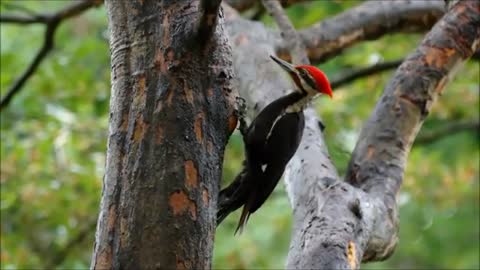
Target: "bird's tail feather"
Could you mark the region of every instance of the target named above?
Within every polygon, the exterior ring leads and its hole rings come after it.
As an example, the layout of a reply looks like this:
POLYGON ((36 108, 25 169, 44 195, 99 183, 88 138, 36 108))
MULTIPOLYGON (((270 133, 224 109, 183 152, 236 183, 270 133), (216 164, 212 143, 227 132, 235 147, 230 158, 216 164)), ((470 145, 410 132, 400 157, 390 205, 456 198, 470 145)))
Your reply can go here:
MULTIPOLYGON (((237 227, 235 231, 234 236, 239 231, 240 235, 242 233, 243 229, 247 223, 250 216, 254 211, 251 211, 252 207, 254 204, 256 200, 258 190, 258 186, 254 186, 256 187, 251 187, 251 192, 253 192, 249 194, 247 199, 242 210, 242 213, 237 227)), ((261 169, 259 168, 250 168, 251 177, 250 182, 251 180, 253 185, 258 185, 258 181, 263 173, 261 169)))
POLYGON ((245 226, 248 221, 250 214, 248 205, 245 205, 243 208, 241 216, 237 227, 234 233, 234 235, 236 235, 238 231, 240 235, 243 231, 244 226, 245 226))

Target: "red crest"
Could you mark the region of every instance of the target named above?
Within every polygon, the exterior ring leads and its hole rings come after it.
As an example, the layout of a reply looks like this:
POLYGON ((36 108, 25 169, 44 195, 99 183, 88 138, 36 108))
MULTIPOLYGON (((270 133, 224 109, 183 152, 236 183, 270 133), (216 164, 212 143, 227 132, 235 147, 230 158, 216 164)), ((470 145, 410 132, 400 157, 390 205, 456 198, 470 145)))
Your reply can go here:
POLYGON ((333 93, 328 79, 325 73, 316 67, 307 65, 298 65, 300 66, 296 66, 296 68, 302 68, 308 71, 310 75, 314 78, 315 81, 317 86, 317 90, 322 93, 331 96, 329 97, 333 97, 333 93))

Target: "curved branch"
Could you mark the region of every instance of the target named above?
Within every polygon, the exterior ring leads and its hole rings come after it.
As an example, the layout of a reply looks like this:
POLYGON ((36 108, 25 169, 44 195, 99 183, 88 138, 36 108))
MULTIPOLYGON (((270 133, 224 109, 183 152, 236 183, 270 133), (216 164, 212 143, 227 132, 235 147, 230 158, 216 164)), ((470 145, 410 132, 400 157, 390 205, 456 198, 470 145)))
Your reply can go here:
POLYGON ((21 90, 23 86, 36 70, 40 64, 54 47, 54 36, 57 28, 64 20, 79 14, 91 7, 100 5, 102 1, 96 0, 84 0, 86 1, 76 2, 52 14, 41 14, 26 16, 2 15, 0 18, 0 22, 13 22, 22 24, 37 23, 44 23, 46 26, 43 44, 31 63, 23 73, 19 76, 8 90, 4 97, 2 97, 0 104, 0 111, 7 107, 15 95, 21 90))
POLYGON ((76 2, 54 13, 50 14, 34 14, 29 11, 27 15, 12 15, 8 14, 4 15, 0 15, 0 23, 14 23, 23 24, 42 23, 47 25, 51 23, 55 20, 63 20, 75 16, 92 7, 100 5, 103 2, 99 0, 85 0, 76 2))
POLYGON ((363 190, 379 204, 384 210, 376 213, 376 221, 372 230, 373 235, 368 242, 362 243, 359 255, 363 257, 363 261, 380 260, 385 258, 392 253, 397 241, 398 223, 398 214, 396 199, 402 180, 407 158, 413 142, 432 105, 459 66, 469 58, 480 45, 480 6, 474 1, 459 1, 434 27, 419 46, 401 65, 385 89, 370 117, 364 126, 361 132, 350 162, 345 179, 350 184, 363 190))
MULTIPOLYGON (((441 1, 422 0, 410 1, 379 1, 371 0, 344 12, 334 17, 322 21, 299 32, 302 40, 306 47, 309 57, 312 62, 322 62, 338 54, 344 49, 349 47, 361 41, 377 39, 387 33, 402 32, 415 32, 424 31, 430 29, 433 25, 444 13, 444 3, 441 1)), ((288 44, 282 42, 277 48, 277 52, 283 59, 288 59, 288 44)))
POLYGON ((380 63, 364 68, 357 69, 352 71, 347 74, 340 76, 342 77, 335 78, 331 80, 331 88, 337 88, 358 79, 378 73, 390 70, 399 66, 404 60, 404 59, 397 60, 380 63))
POLYGON ((436 130, 425 132, 421 132, 417 137, 414 142, 415 146, 423 145, 432 143, 447 136, 454 135, 461 132, 469 131, 480 132, 480 120, 464 120, 466 121, 455 122, 449 123, 436 130))
POLYGON ((36 70, 39 65, 42 61, 53 48, 54 40, 54 34, 56 29, 58 25, 58 20, 53 23, 49 23, 45 31, 44 42, 41 48, 36 55, 32 62, 23 73, 20 77, 18 77, 1 100, 0 105, 0 111, 7 107, 14 96, 20 91, 22 87, 25 83, 31 76, 36 70))
MULTIPOLYGON (((426 37, 415 53, 405 60, 384 92, 377 105, 370 119, 364 127, 350 162, 345 182, 324 179, 306 187, 307 191, 299 192, 308 210, 302 217, 304 221, 299 228, 295 223, 291 247, 288 258, 287 268, 304 269, 358 269, 361 261, 365 262, 386 259, 392 254, 397 242, 398 228, 398 212, 395 198, 400 186, 407 156, 414 138, 433 101, 452 75, 456 65, 465 61, 480 44, 480 9, 473 1, 460 1, 433 29, 426 37)), ((298 213, 294 212, 296 221, 298 213)))

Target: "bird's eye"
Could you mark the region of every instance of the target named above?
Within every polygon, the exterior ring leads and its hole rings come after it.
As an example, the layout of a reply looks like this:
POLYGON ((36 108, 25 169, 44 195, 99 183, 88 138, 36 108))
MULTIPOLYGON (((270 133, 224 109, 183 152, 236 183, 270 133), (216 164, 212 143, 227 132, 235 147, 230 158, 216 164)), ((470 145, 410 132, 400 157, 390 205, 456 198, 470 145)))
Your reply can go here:
POLYGON ((303 79, 304 79, 311 88, 316 89, 316 84, 314 80, 308 72, 304 70, 302 70, 301 74, 303 79))

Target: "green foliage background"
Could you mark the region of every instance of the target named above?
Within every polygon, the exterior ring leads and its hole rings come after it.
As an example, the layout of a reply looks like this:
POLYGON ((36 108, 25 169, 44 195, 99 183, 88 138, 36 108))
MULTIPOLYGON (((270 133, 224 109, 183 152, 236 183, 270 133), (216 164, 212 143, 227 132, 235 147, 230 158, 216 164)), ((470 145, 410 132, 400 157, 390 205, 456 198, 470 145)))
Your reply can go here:
MULTIPOLYGON (((80 269, 88 268, 92 249, 104 169, 109 111, 110 75, 107 20, 104 7, 91 10, 61 25, 55 38, 56 47, 8 108, 1 112, 1 269, 33 269, 37 268, 80 269)), ((365 269, 401 268, 438 269, 479 269, 479 141, 477 132, 465 131, 442 137, 428 144, 415 145, 410 156, 402 190, 399 196, 401 221, 400 242, 394 255, 385 262, 363 265, 365 269)), ((229 269, 248 268, 283 268, 288 248, 291 226, 291 209, 281 184, 263 208, 252 216, 247 228, 241 236, 232 236, 239 216, 237 212, 229 218, 217 230, 213 268, 229 269)), ((361 127, 392 74, 385 72, 355 82, 336 91, 334 100, 317 99, 316 104, 327 127, 326 136, 330 152, 339 170, 343 174, 361 127)), ((479 71, 478 62, 469 61, 458 73, 436 104, 421 132, 431 131, 459 120, 478 120, 479 96, 479 71)), ((395 34, 345 50, 343 54, 319 66, 332 78, 350 69, 367 66, 377 61, 392 60, 404 57, 415 48, 423 34, 395 34)), ((1 71, 0 86, 2 95, 29 63, 42 43, 43 29, 41 25, 21 26, 1 24, 1 71)), ((301 28, 358 4, 354 1, 312 1, 289 8, 288 12, 296 27, 301 28)), ((231 181, 239 169, 243 154, 241 138, 235 133, 230 140, 224 166, 225 182, 231 181)), ((61 1, 2 1, 1 14, 20 13, 3 4, 15 3, 39 12, 53 11, 69 3, 61 1)), ((264 22, 274 27, 270 18, 263 16, 264 22)))

